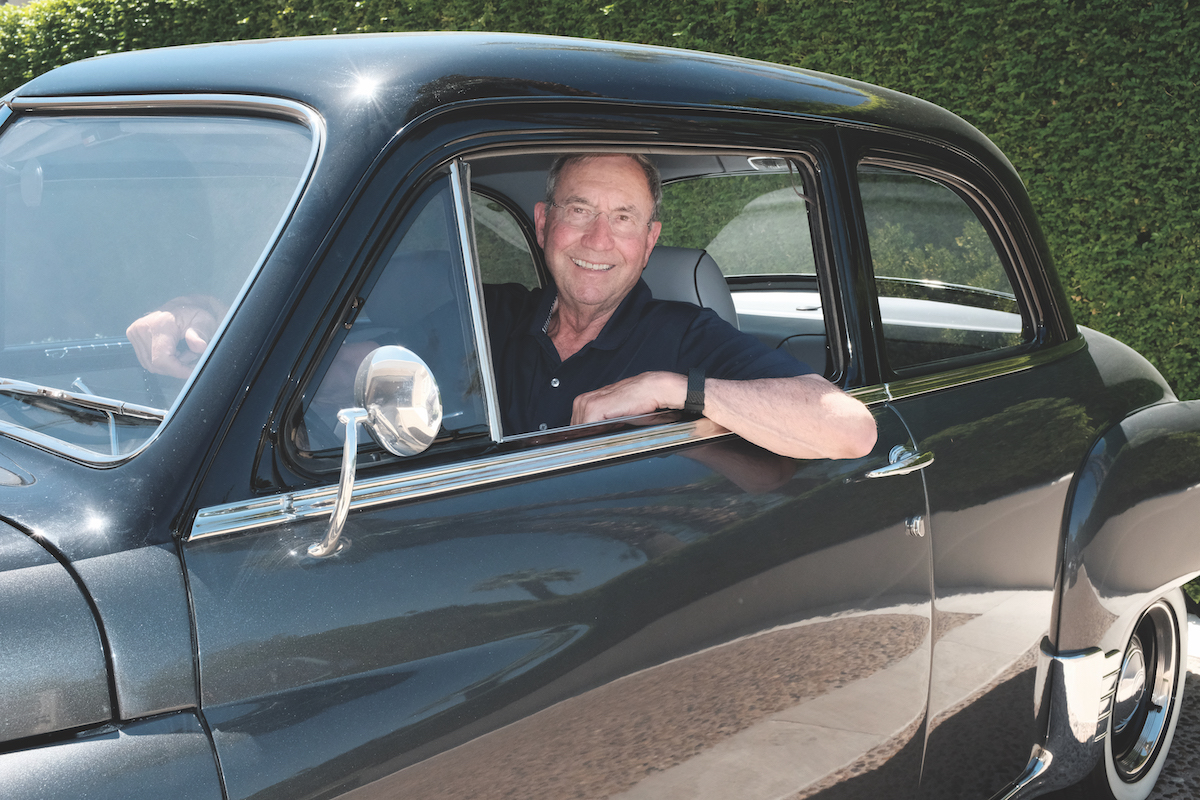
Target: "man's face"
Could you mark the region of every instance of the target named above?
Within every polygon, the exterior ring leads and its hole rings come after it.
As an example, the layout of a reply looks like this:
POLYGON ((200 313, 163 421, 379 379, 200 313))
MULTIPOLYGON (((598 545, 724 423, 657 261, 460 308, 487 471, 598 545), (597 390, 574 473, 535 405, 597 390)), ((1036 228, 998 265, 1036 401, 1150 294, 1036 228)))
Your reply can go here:
POLYGON ((560 174, 556 189, 555 208, 539 202, 535 208, 537 239, 559 292, 559 306, 574 312, 591 315, 611 313, 637 282, 661 230, 659 221, 646 226, 653 212, 653 201, 643 168, 625 155, 595 157, 567 165, 560 174), (603 212, 579 228, 567 222, 567 211, 558 206, 574 207, 577 216, 581 209, 603 212), (639 223, 631 235, 622 236, 613 230, 612 220, 620 215, 634 217, 639 223))

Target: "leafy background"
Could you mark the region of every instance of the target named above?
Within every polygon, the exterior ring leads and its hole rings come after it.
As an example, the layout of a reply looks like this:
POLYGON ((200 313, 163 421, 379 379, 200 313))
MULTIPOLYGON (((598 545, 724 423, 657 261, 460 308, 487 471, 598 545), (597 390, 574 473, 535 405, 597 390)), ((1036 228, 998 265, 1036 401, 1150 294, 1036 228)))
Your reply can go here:
POLYGON ((626 0, 53 0, 37 0, 26 7, 0 6, 0 92, 60 64, 111 51, 205 41, 335 33, 441 29, 522 31, 633 41, 740 55, 845 75, 913 94, 955 111, 996 141, 1021 172, 1040 217, 1077 320, 1134 346, 1157 366, 1182 398, 1200 398, 1200 290, 1193 276, 1200 257, 1200 10, 1188 0, 683 0, 651 4, 626 0))

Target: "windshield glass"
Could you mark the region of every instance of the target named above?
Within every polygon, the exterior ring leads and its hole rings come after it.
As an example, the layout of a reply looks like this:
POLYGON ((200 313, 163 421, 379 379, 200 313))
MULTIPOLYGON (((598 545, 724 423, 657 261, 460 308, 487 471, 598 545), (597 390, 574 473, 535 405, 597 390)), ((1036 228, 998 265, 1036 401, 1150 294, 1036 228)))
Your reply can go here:
POLYGON ((52 403, 27 391, 0 392, 0 429, 21 434, 26 431, 107 457, 137 450, 162 421, 149 411, 169 409, 186 381, 144 371, 125 332, 131 322, 183 296, 202 297, 220 322, 262 256, 304 176, 312 148, 312 133, 302 125, 282 120, 207 116, 27 116, 6 127, 0 139, 0 330, 0 380, 19 381, 64 392, 52 403))

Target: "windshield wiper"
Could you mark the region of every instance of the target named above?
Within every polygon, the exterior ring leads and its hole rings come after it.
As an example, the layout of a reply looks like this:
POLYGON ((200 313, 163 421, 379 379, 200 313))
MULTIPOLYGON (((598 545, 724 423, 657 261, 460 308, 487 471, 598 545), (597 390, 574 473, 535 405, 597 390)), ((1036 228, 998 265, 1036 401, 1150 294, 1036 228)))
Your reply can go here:
POLYGON ((110 444, 113 456, 120 454, 116 417, 162 422, 166 414, 165 410, 117 400, 93 394, 79 377, 72 384, 83 391, 78 392, 44 386, 25 381, 5 378, 0 378, 0 393, 49 400, 51 404, 40 404, 44 407, 61 404, 104 413, 108 419, 110 444))

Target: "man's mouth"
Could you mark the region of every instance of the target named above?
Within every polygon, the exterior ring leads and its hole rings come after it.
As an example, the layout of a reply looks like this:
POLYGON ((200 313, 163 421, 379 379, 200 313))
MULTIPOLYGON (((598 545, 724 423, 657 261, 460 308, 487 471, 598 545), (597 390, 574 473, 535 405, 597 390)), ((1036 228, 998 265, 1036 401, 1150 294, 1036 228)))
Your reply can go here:
POLYGON ((607 271, 613 268, 614 265, 610 264, 599 264, 575 258, 571 258, 572 262, 576 265, 584 269, 595 271, 607 271))

